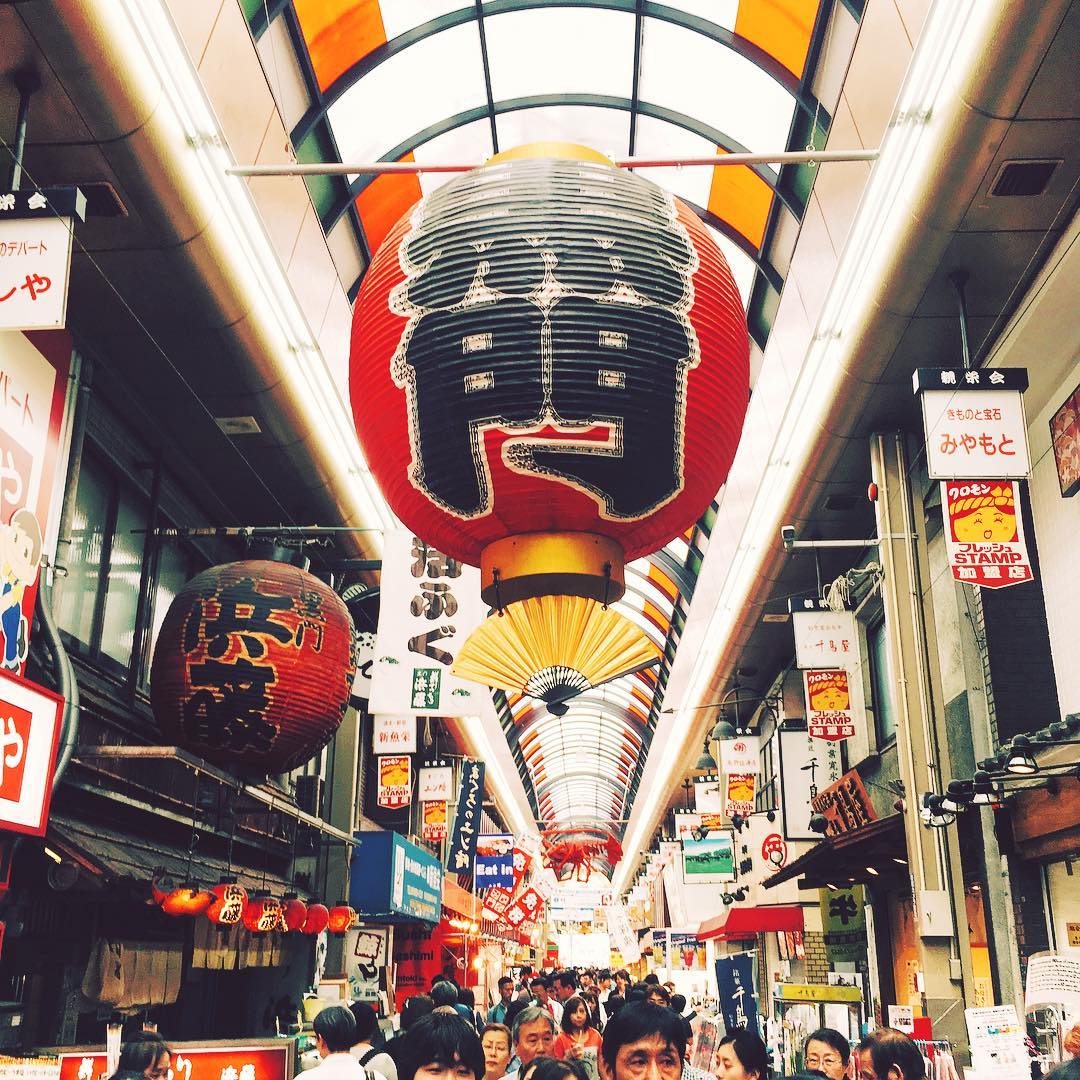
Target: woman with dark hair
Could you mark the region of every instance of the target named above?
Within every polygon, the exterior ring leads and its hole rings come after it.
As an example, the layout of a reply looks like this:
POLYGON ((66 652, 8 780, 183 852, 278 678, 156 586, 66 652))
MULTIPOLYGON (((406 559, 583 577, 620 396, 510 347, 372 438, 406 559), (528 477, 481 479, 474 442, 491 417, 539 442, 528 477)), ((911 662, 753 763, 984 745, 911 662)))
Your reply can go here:
POLYGON ((720 1067, 718 1080, 769 1080, 770 1073, 767 1050, 763 1041, 755 1034, 744 1029, 733 1029, 720 1042, 718 1048, 718 1059, 720 1067))
POLYGON ((582 998, 576 995, 567 999, 564 1006, 561 1024, 562 1030, 555 1040, 554 1049, 555 1056, 560 1059, 581 1059, 586 1051, 598 1052, 602 1041, 594 1026, 587 1006, 582 998))
POLYGON ((590 1015, 592 1025, 597 1031, 602 1033, 603 1027, 603 1014, 596 993, 592 991, 583 991, 580 996, 585 1003, 590 1015))
POLYGON ((117 1071, 110 1080, 114 1080, 124 1073, 135 1073, 140 1074, 150 1080, 165 1080, 169 1073, 171 1062, 171 1050, 160 1035, 155 1032, 140 1031, 122 1045, 117 1071))
POLYGON ((402 1039, 402 1046, 397 1062, 397 1080, 471 1080, 482 1080, 486 1071, 485 1057, 480 1040, 475 1031, 456 1014, 434 1012, 416 1022, 402 1039))
POLYGON ((822 1028, 811 1033, 805 1041, 803 1054, 805 1071, 821 1072, 829 1080, 842 1080, 846 1073, 850 1058, 850 1048, 848 1040, 837 1030, 829 1028, 822 1028))
POLYGON ((557 1059, 544 1056, 535 1058, 523 1071, 520 1080, 591 1080, 589 1073, 581 1062, 570 1059, 557 1059))

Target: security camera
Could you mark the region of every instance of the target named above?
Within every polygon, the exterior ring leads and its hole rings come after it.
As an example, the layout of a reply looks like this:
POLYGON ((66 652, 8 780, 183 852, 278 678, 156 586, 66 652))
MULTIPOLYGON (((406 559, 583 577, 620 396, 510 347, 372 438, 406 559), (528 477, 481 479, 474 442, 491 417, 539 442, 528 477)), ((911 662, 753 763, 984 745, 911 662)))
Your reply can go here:
POLYGON ((781 538, 785 549, 789 550, 793 547, 796 537, 796 531, 794 525, 785 525, 781 527, 781 538))

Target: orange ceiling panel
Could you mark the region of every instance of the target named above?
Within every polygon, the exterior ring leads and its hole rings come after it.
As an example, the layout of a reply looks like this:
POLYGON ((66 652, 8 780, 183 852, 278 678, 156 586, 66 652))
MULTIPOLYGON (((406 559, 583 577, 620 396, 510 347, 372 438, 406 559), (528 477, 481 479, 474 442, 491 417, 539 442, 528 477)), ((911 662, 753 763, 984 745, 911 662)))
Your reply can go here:
POLYGON ((320 89, 324 91, 359 60, 387 41, 379 0, 294 0, 294 6, 308 49, 320 89))
MULTIPOLYGON (((355 199, 370 250, 374 253, 395 224, 422 196, 419 178, 413 174, 384 174, 376 177, 355 199)), ((408 161, 414 160, 411 153, 399 160, 408 161)))
MULTIPOLYGON (((773 192, 769 184, 747 165, 731 166, 714 166, 708 206, 708 210, 718 218, 728 224, 749 241, 756 250, 761 248, 769 212, 772 202, 773 192)), ((724 153, 724 149, 717 147, 717 153, 724 153)))
POLYGON ((648 579, 663 593, 674 603, 678 590, 674 582, 669 578, 667 574, 656 566, 650 563, 648 571, 648 579))
POLYGON ((797 77, 801 78, 804 70, 811 36, 820 0, 740 0, 736 19, 735 32, 758 46, 772 56, 797 77))

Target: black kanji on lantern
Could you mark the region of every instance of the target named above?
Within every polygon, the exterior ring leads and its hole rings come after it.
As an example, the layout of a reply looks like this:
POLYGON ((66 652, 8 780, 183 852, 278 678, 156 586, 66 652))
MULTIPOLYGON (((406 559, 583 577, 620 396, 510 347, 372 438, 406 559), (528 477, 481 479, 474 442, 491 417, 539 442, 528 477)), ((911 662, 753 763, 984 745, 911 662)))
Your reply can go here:
POLYGON ((192 738, 213 748, 222 748, 237 752, 252 750, 263 752, 271 748, 277 729, 264 717, 271 700, 268 691, 277 681, 277 673, 271 664, 255 664, 243 656, 231 662, 211 660, 190 666, 190 684, 200 688, 184 703, 184 722, 192 738))
POLYGON ((511 439, 502 456, 512 470, 559 480, 593 495, 610 519, 639 519, 681 491, 687 370, 699 360, 698 340, 688 317, 697 258, 670 198, 634 174, 582 162, 539 160, 469 174, 444 186, 430 198, 401 247, 410 275, 392 296, 392 306, 409 319, 391 365, 396 383, 407 389, 414 456, 413 481, 440 505, 465 518, 489 512, 493 498, 484 441, 487 430, 502 431, 511 439))

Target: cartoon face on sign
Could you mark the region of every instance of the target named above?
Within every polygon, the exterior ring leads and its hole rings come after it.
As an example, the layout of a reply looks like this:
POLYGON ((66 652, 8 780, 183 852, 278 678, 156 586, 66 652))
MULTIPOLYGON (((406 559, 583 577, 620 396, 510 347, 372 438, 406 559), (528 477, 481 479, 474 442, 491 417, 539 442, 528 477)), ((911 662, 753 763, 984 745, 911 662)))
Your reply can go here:
POLYGON ((989 542, 1008 543, 1017 541, 1016 515, 1011 484, 992 485, 985 483, 955 490, 968 492, 951 502, 949 510, 954 537, 959 542, 989 542))
POLYGON ((681 490, 687 370, 699 362, 698 338, 688 317, 697 255, 669 194, 635 175, 576 161, 514 162, 493 188, 491 168, 453 180, 421 203, 399 250, 406 278, 390 295, 391 310, 408 318, 391 362, 393 380, 408 396, 413 485, 460 519, 491 513, 494 497, 487 451, 497 447, 510 471, 553 479, 595 498, 602 518, 635 521, 666 503, 681 490), (574 208, 559 217, 537 195, 537 178, 574 208))
POLYGON ((0 627, 3 639, 2 667, 18 671, 27 657, 27 620, 21 607, 24 591, 37 581, 42 549, 42 533, 36 517, 31 510, 24 508, 15 511, 0 535, 0 627))
POLYGON ((809 706, 812 711, 822 712, 845 711, 851 706, 846 672, 838 671, 826 674, 816 673, 819 681, 809 683, 810 702, 809 706))

